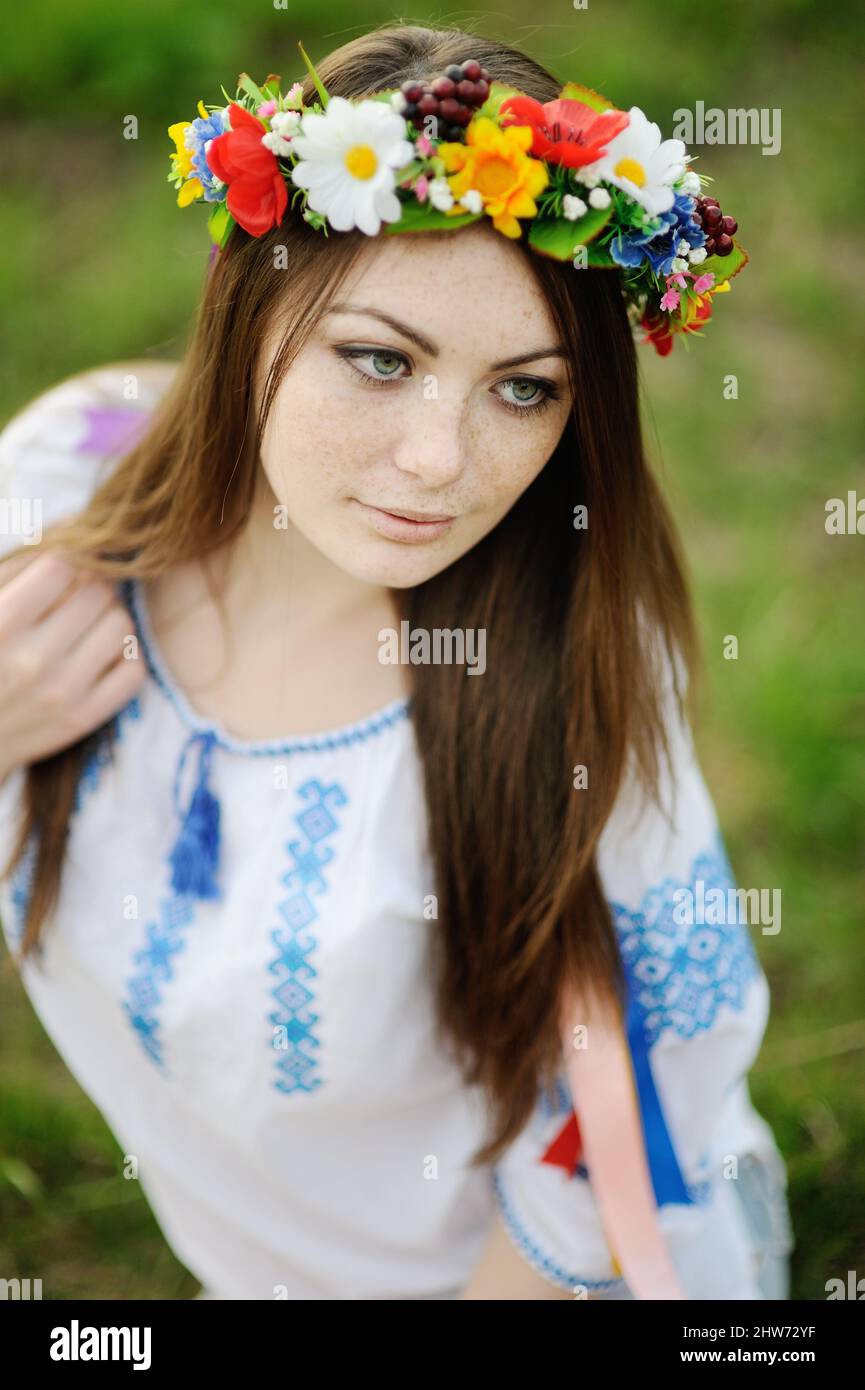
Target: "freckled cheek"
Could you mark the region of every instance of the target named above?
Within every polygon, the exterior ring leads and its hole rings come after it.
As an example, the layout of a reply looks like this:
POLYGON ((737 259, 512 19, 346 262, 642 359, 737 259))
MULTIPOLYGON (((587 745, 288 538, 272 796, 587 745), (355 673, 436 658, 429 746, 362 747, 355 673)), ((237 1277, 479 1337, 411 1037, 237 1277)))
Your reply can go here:
POLYGON ((488 437, 483 444, 482 457, 477 458, 473 472, 478 484, 478 493, 489 506, 516 497, 538 476, 550 458, 561 436, 565 421, 564 417, 546 422, 516 421, 512 427, 502 426, 493 438, 488 437))
POLYGON ((325 496, 349 482, 357 472, 381 457, 386 444, 383 416, 376 402, 363 400, 338 377, 332 382, 329 378, 323 390, 321 380, 295 382, 291 393, 278 401, 267 427, 262 448, 262 461, 272 489, 282 499, 325 496))

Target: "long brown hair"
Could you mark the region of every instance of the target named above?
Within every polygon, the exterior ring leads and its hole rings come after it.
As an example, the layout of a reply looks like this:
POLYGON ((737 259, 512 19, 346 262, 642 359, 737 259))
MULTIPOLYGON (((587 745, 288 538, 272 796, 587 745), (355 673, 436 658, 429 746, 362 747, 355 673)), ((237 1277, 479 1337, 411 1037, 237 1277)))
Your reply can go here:
MULTIPOLYGON (((482 1084, 493 1108, 493 1134, 474 1160, 493 1161, 524 1126, 538 1093, 562 1062, 557 1006, 565 980, 621 1008, 624 982, 612 922, 595 863, 599 837, 632 766, 647 795, 655 795, 667 740, 657 650, 689 670, 695 653, 693 622, 674 530, 644 454, 639 415, 636 353, 616 271, 583 271, 538 257, 518 242, 540 284, 568 351, 575 405, 562 437, 545 468, 491 533, 441 574, 393 598, 412 626, 486 629, 489 648, 484 680, 467 680, 459 665, 411 666, 412 715, 422 766, 438 907, 434 939, 434 989, 442 1039, 452 1043, 467 1082, 482 1084), (576 505, 588 507, 588 528, 574 529, 576 505), (587 767, 589 784, 575 791, 573 768, 587 767)), ((144 438, 123 458, 78 517, 47 532, 42 544, 109 578, 149 577, 225 544, 241 532, 251 507, 263 427, 279 382, 354 262, 365 239, 360 232, 324 236, 291 214, 282 225, 255 239, 237 227, 208 277, 190 347, 144 438), (291 328, 276 356, 255 419, 253 382, 263 335, 281 307, 290 309, 291 328), (285 246, 284 269, 274 267, 275 245, 285 246)), ((331 94, 357 98, 475 57, 500 81, 547 102, 562 84, 517 49, 459 30, 397 25, 356 38, 320 62, 318 71, 331 94)), ((34 831, 38 847, 20 959, 32 951, 58 896, 69 822, 83 760, 109 724, 76 744, 28 766, 20 835, 7 874, 34 831)))

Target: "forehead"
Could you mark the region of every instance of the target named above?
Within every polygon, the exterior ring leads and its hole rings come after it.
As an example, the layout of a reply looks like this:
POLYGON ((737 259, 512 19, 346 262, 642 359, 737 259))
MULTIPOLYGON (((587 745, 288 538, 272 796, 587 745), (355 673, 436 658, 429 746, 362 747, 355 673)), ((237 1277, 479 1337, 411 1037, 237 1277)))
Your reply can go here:
POLYGON ((340 289, 339 300, 371 306, 410 322, 443 343, 458 334, 478 333, 500 346, 513 334, 519 334, 518 351, 525 336, 554 343, 557 329, 545 296, 521 250, 487 223, 448 231, 392 234, 380 233, 365 246, 340 289))

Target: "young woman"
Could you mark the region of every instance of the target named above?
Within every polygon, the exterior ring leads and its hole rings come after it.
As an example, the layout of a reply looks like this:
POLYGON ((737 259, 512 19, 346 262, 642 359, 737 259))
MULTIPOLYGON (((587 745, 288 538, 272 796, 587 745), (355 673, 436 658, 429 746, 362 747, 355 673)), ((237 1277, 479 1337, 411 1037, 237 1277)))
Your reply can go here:
MULTIPOLYGON (((0 592, 0 759, 4 877, 0 913, 30 999, 70 1070, 99 1106, 135 1168, 168 1242, 213 1298, 757 1298, 787 1296, 785 1166, 746 1082, 767 1022, 769 993, 746 923, 686 906, 729 897, 730 871, 680 706, 693 649, 691 616, 670 519, 643 456, 627 235, 616 244, 622 270, 541 255, 527 234, 534 210, 555 211, 556 237, 643 192, 630 241, 655 251, 669 227, 683 302, 718 218, 659 223, 685 167, 660 172, 613 139, 637 139, 640 112, 563 105, 548 126, 536 112, 560 95, 558 82, 524 54, 474 35, 401 26, 361 37, 330 55, 286 101, 272 81, 247 107, 202 114, 175 163, 181 202, 212 201, 217 252, 184 362, 106 366, 52 388, 9 424, 0 441, 7 504, 41 520, 42 535, 5 536, 0 592), (518 130, 467 123, 448 91, 479 109, 497 83, 522 94, 518 130), (369 124, 332 176, 326 164, 353 119, 369 124), (444 147, 416 139, 420 115, 447 118, 444 147), (398 123, 391 169, 416 156, 408 175, 379 179, 398 123), (385 107, 347 105, 400 88, 385 107)), ((667 324, 643 301, 643 321, 663 348, 675 318, 667 298, 667 324)))

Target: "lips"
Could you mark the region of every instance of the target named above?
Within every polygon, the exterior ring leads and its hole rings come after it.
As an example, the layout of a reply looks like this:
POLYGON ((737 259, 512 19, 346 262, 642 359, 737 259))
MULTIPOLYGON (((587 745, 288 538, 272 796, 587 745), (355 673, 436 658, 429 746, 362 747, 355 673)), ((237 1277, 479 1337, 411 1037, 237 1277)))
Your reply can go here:
POLYGON ((360 509, 373 529, 386 538, 396 542, 419 544, 434 541, 447 533, 456 521, 456 516, 421 512, 409 508, 398 512, 362 502, 358 499, 352 499, 353 505, 360 509))
POLYGON ((370 506, 375 506, 375 509, 399 518, 424 523, 447 521, 454 519, 452 514, 438 514, 426 513, 403 508, 399 509, 382 507, 375 504, 364 504, 370 506))

